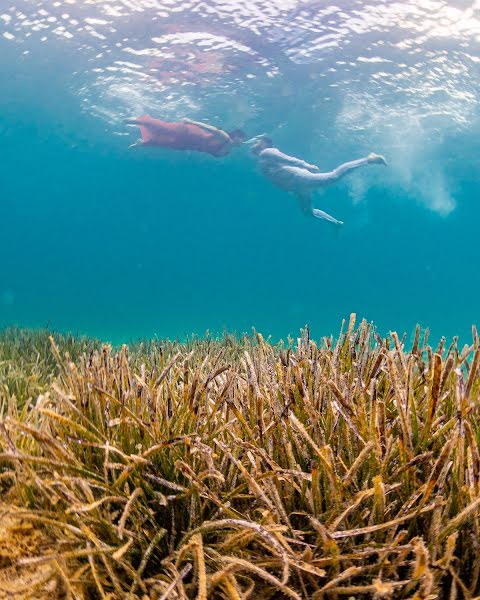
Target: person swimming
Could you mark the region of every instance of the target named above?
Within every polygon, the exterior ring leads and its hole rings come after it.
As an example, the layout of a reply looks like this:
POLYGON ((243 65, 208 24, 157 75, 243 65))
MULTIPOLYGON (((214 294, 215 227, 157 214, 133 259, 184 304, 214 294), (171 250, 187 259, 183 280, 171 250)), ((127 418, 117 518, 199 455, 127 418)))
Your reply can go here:
POLYGON ((136 118, 131 118, 124 120, 127 124, 139 126, 142 137, 129 147, 131 148, 141 146, 153 146, 186 151, 195 151, 209 154, 215 157, 222 157, 228 155, 234 147, 239 146, 246 140, 246 134, 240 129, 236 129, 228 133, 223 130, 210 125, 185 118, 178 122, 168 122, 153 118, 149 114, 136 118))
POLYGON ((252 144, 251 151, 258 157, 260 168, 265 177, 278 187, 292 193, 296 196, 304 214, 328 221, 337 226, 343 225, 343 223, 325 212, 312 206, 312 194, 315 189, 321 188, 336 182, 352 171, 368 164, 380 164, 387 165, 385 158, 379 154, 370 153, 367 157, 345 163, 330 172, 321 173, 318 167, 300 159, 285 154, 273 146, 273 141, 268 136, 260 135, 247 142, 252 144))

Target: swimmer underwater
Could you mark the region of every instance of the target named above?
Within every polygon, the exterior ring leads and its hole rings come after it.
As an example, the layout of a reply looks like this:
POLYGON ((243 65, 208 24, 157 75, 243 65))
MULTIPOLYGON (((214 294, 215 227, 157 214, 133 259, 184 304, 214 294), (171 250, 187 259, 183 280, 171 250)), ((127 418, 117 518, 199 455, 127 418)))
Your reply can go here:
POLYGON ((195 151, 205 153, 215 157, 222 157, 228 155, 234 147, 240 146, 247 138, 244 132, 240 129, 227 132, 211 125, 185 118, 178 122, 168 122, 153 118, 147 114, 141 117, 125 119, 125 123, 139 127, 142 137, 129 147, 131 148, 141 146, 153 146, 183 151, 195 151))
POLYGON ((374 164, 387 165, 387 162, 383 156, 372 153, 366 157, 344 163, 332 171, 323 173, 315 166, 295 157, 287 155, 274 147, 272 139, 265 135, 260 135, 248 141, 251 145, 251 151, 257 157, 261 171, 265 177, 278 187, 295 195, 305 215, 325 220, 337 226, 343 225, 343 223, 325 212, 312 206, 312 195, 314 190, 328 186, 338 181, 349 173, 363 166, 374 164))
POLYGON ((239 128, 228 133, 221 129, 211 125, 185 118, 177 122, 167 122, 145 115, 140 117, 126 119, 125 123, 140 127, 142 137, 129 147, 153 146, 183 151, 195 151, 208 154, 217 158, 226 156, 236 147, 246 144, 251 145, 251 151, 257 158, 262 174, 277 187, 295 195, 304 214, 328 221, 338 227, 344 223, 321 210, 313 207, 312 200, 313 192, 317 189, 323 188, 338 181, 351 172, 361 167, 374 164, 387 165, 387 162, 383 156, 373 153, 366 157, 344 163, 332 171, 322 173, 318 167, 303 160, 286 154, 275 148, 271 138, 263 134, 247 140, 244 132, 239 128))

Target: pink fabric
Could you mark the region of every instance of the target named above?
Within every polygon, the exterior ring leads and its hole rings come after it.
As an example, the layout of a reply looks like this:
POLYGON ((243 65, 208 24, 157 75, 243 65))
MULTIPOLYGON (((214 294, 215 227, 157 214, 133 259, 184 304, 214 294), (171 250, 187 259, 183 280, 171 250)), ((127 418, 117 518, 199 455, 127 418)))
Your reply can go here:
POLYGON ((179 122, 167 122, 152 118, 148 115, 137 118, 137 124, 139 125, 143 141, 145 145, 156 146, 179 150, 189 150, 207 153, 216 156, 222 156, 229 153, 229 148, 226 140, 220 139, 214 133, 206 131, 197 125, 179 122))

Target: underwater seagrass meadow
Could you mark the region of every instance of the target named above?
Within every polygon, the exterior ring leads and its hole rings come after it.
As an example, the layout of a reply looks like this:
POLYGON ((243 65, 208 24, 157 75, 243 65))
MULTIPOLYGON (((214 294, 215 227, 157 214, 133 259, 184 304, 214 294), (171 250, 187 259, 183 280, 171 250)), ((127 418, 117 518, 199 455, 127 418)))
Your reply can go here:
POLYGON ((0 337, 1 474, 0 593, 2 598, 233 598, 333 598, 476 599, 480 588, 479 517, 480 506, 479 395, 480 340, 475 329, 471 346, 430 346, 418 327, 410 352, 395 333, 383 340, 366 321, 356 324, 353 314, 336 339, 326 337, 317 344, 304 329, 298 339, 274 346, 261 336, 194 339, 188 342, 146 342, 115 349, 92 340, 32 331, 6 330, 0 337))
POLYGON ((479 266, 480 1, 473 0, 0 0, 0 600, 480 600, 480 407, 479 266), (340 165, 360 160, 346 177, 340 165))

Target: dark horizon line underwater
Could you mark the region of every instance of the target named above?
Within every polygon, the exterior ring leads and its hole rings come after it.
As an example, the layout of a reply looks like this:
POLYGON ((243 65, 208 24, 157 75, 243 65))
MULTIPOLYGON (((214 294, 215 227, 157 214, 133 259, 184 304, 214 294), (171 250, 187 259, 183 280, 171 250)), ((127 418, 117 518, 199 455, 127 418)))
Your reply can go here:
MULTIPOLYGON (((351 313, 349 317, 342 318, 337 331, 312 335, 308 322, 297 331, 278 336, 270 334, 265 335, 253 326, 247 331, 227 329, 201 332, 186 332, 182 335, 170 336, 159 336, 155 334, 147 336, 125 336, 104 338, 76 330, 58 330, 47 325, 31 328, 11 323, 0 328, 0 340, 18 339, 33 332, 42 340, 45 333, 53 338, 72 339, 77 343, 86 342, 109 346, 114 350, 120 350, 123 346, 132 347, 155 344, 160 347, 167 343, 176 343, 188 346, 198 342, 215 342, 222 343, 229 340, 233 343, 246 339, 256 341, 259 336, 262 341, 275 347, 296 349, 306 338, 322 348, 327 342, 335 344, 356 327, 369 327, 371 332, 372 345, 388 338, 393 345, 395 337, 402 351, 409 353, 416 343, 427 352, 427 345, 441 353, 447 352, 452 344, 458 344, 459 348, 467 349, 478 336, 477 325, 472 324, 470 336, 464 339, 455 334, 450 338, 433 331, 428 327, 423 327, 417 324, 412 331, 380 330, 373 321, 358 317, 356 313, 351 313)), ((30 343, 35 339, 30 337, 30 343)))
MULTIPOLYGON (((51 326, 61 331, 75 331, 115 342, 153 337, 184 338, 192 333, 257 330, 278 341, 309 323, 314 338, 337 334, 342 320, 354 310, 385 333, 392 329, 412 335, 417 323, 432 329, 433 340, 458 335, 467 341, 478 314, 479 283, 475 275, 480 253, 476 240, 479 210, 475 200, 478 187, 478 63, 475 59, 478 9, 460 11, 449 2, 438 2, 438 13, 418 37, 424 2, 402 8, 380 1, 376 18, 367 2, 326 10, 317 2, 273 4, 270 11, 258 13, 248 28, 233 16, 184 10, 150 18, 154 11, 139 0, 135 16, 109 14, 107 4, 98 1, 89 6, 41 5, 24 0, 0 13, 5 32, 0 38, 0 76, 3 80, 0 113, 2 182, 0 325, 51 326), (244 150, 221 159, 148 150, 132 153, 122 119, 147 113, 170 122, 185 116, 230 130, 241 126, 249 136, 267 132, 281 151, 318 165, 322 173, 371 152, 384 153, 391 164, 387 172, 358 172, 315 198, 314 205, 346 223, 338 236, 323 223, 306 220, 293 199, 264 179, 251 156, 244 150), (449 38, 440 28, 449 20, 449 38)), ((237 19, 248 19, 249 4, 237 19)))

